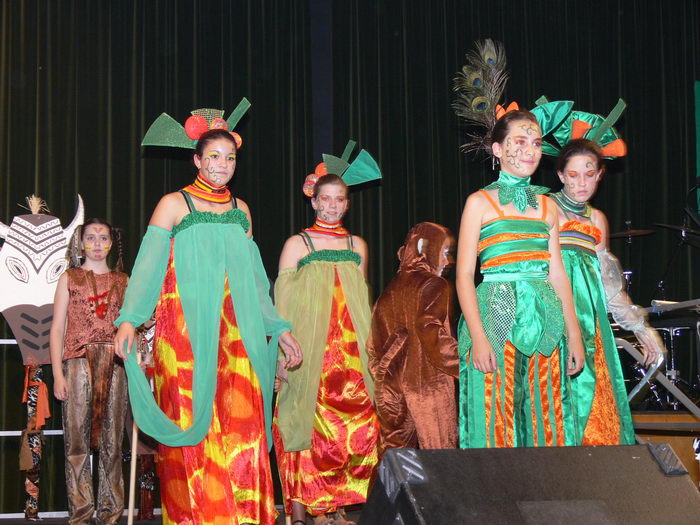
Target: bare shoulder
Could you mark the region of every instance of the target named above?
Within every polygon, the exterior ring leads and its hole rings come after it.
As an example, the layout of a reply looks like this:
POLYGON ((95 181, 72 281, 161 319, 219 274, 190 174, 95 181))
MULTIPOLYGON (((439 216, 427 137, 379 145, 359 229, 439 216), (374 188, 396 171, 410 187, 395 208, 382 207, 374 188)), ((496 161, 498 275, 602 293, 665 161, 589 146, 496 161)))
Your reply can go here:
POLYGON ((188 212, 188 208, 185 200, 179 192, 175 192, 163 195, 156 207, 148 224, 161 227, 167 230, 171 230, 188 212))
POLYGON ((367 253, 368 247, 368 246, 365 240, 361 237, 357 235, 352 235, 353 245, 357 251, 363 253, 367 253))
POLYGON ((243 200, 239 198, 236 198, 236 203, 238 208, 245 212, 248 215, 250 215, 250 209, 247 203, 243 200))
POLYGON ((287 239, 282 249, 279 262, 279 271, 296 267, 300 259, 306 255, 307 251, 305 244, 300 235, 294 235, 287 239))

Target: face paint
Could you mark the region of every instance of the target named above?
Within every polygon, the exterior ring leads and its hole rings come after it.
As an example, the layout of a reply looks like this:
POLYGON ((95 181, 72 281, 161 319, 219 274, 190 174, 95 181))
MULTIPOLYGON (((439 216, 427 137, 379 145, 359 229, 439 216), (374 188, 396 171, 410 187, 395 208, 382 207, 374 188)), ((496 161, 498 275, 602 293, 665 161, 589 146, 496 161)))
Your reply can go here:
POLYGON ((560 179, 564 185, 563 190, 569 198, 577 202, 588 202, 596 192, 602 171, 597 164, 597 160, 594 156, 586 154, 582 154, 573 156, 568 160, 564 171, 558 173, 560 179))
POLYGON ((509 130, 498 152, 494 152, 501 161, 501 167, 505 172, 518 177, 527 177, 532 175, 537 168, 542 155, 541 146, 541 134, 539 126, 533 122, 525 120, 513 121, 509 126, 509 130))
POLYGON ((347 211, 349 205, 349 201, 347 197, 347 190, 342 184, 324 184, 319 190, 317 197, 313 198, 311 202, 316 214, 316 218, 328 223, 333 224, 340 222, 347 211))
POLYGON ((112 246, 112 241, 110 231, 105 225, 99 224, 89 224, 84 230, 82 239, 82 246, 86 258, 94 260, 100 260, 106 258, 112 246))
POLYGON ((195 155, 195 164, 199 170, 200 175, 216 186, 222 186, 228 183, 232 177, 235 170, 236 162, 236 154, 233 143, 223 137, 218 139, 209 141, 206 145, 206 153, 200 158, 195 155))

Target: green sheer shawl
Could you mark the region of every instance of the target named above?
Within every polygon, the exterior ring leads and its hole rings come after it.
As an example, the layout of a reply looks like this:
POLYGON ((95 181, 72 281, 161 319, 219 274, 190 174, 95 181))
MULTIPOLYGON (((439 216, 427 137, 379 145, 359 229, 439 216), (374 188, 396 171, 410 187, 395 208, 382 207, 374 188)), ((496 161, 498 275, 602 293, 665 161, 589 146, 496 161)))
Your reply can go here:
MULTIPOLYGON (((132 353, 124 363, 128 374, 130 400, 135 419, 140 429, 167 446, 190 446, 199 443, 208 432, 211 422, 216 383, 220 315, 224 290, 224 278, 228 275, 231 295, 242 340, 261 386, 264 403, 268 443, 271 447, 272 395, 279 335, 292 327, 276 312, 269 295, 269 284, 256 243, 245 235, 239 209, 221 215, 205 212, 191 212, 186 226, 174 232, 174 261, 180 297, 191 343, 194 360, 193 394, 193 423, 188 429, 182 429, 166 416, 156 403, 147 380, 132 353)), ((150 318, 160 295, 169 256, 171 232, 156 226, 149 226, 141 245, 119 318, 114 322, 117 326, 126 321, 138 326, 150 318)))
MULTIPOLYGON (((281 431, 285 452, 310 449, 314 416, 326 341, 328 334, 336 269, 338 273, 357 338, 364 381, 369 394, 373 399, 373 381, 369 372, 365 347, 369 331, 371 313, 368 290, 364 277, 354 261, 331 262, 316 259, 297 269, 287 269, 280 272, 275 285, 275 302, 280 314, 292 323, 292 332, 302 347, 304 360, 301 366, 288 372, 288 383, 284 383, 278 395, 277 425, 281 431)), ((329 250, 321 250, 313 254, 321 254, 329 250)))

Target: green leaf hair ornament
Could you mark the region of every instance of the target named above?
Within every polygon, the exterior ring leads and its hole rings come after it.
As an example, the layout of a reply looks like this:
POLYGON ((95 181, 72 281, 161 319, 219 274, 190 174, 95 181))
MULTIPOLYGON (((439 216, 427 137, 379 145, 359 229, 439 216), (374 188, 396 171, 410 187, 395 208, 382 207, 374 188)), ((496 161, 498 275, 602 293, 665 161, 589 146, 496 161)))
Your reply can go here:
POLYGON ((313 196, 314 188, 316 183, 319 178, 327 174, 335 174, 341 177, 348 186, 356 185, 374 180, 381 179, 382 175, 379 166, 373 158, 366 150, 362 149, 351 163, 349 161, 351 155, 356 145, 355 141, 349 140, 340 158, 329 154, 323 154, 323 161, 317 165, 314 172, 306 177, 303 187, 304 194, 309 197, 313 196))
POLYGON ((232 131, 251 106, 251 104, 244 96, 227 120, 223 120, 224 110, 205 108, 193 110, 183 126, 167 114, 163 113, 154 121, 147 131, 142 141, 141 146, 162 146, 194 149, 200 136, 205 132, 211 129, 223 129, 230 132, 236 142, 237 150, 242 147, 242 139, 238 133, 232 131))
MULTIPOLYGON (((625 156, 627 152, 627 146, 613 126, 617 121, 626 108, 626 103, 620 98, 616 105, 606 118, 599 115, 576 110, 570 112, 560 125, 554 129, 552 135, 560 146, 564 147, 572 140, 583 138, 590 140, 600 146, 602 157, 610 159, 625 156)), ((553 156, 559 156, 560 149, 548 142, 543 142, 542 149, 543 153, 553 156)), ((550 102, 544 96, 536 100, 537 108, 547 106, 555 102, 550 102)))

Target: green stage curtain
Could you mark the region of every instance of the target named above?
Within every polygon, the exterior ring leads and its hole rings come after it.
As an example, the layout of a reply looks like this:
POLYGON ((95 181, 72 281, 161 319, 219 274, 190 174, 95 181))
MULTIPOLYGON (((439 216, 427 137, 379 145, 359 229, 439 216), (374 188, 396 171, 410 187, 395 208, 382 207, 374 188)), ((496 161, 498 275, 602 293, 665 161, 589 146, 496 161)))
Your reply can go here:
MULTIPOLYGON (((617 127, 630 148, 628 157, 611 163, 594 203, 608 215, 611 233, 624 229, 628 219, 634 228, 653 228, 654 223, 682 224, 686 192, 695 182, 695 128, 693 106, 693 83, 700 78, 700 4, 691 0, 668 2, 594 0, 590 2, 551 0, 533 2, 458 0, 411 2, 395 0, 350 0, 333 4, 335 149, 340 152, 347 137, 354 137, 376 157, 385 175, 380 185, 354 195, 349 225, 368 239, 372 257, 371 280, 378 289, 387 283, 398 266, 395 254, 411 225, 424 220, 438 221, 457 232, 465 197, 495 178, 485 158, 458 152, 465 135, 450 107, 452 79, 476 39, 493 38, 505 43, 510 73, 505 99, 531 108, 539 95, 575 101, 578 109, 606 115, 622 97, 629 105, 617 127)), ((656 287, 678 238, 673 232, 659 228, 654 236, 635 238, 629 254, 622 240, 612 241, 611 248, 634 273, 632 298, 644 305, 657 296, 656 287)), ((682 247, 667 279, 667 299, 682 300, 700 297, 700 284, 695 276, 700 268, 700 248, 682 247)), ((533 182, 560 188, 551 161, 544 161, 533 182)))
MULTIPOLYGON (((18 206, 33 192, 45 199, 52 213, 66 226, 75 213, 76 192, 82 195, 86 204, 86 217, 101 216, 125 230, 127 259, 132 262, 152 211, 160 196, 191 183, 195 172, 188 152, 164 148, 140 148, 140 141, 150 123, 163 111, 183 124, 191 110, 202 107, 225 108, 227 117, 244 95, 254 104, 237 128, 244 140, 233 185, 234 193, 251 205, 254 231, 271 275, 276 275, 276 260, 285 238, 307 218, 304 202, 294 199, 313 160, 307 137, 311 134, 308 3, 269 0, 231 1, 155 0, 68 0, 59 2, 30 0, 0 2, 0 220, 8 224, 14 215, 28 213, 18 206)), ((22 368, 17 348, 8 347, 0 361, 0 429, 19 430, 25 425, 21 402, 22 368)), ((48 436, 39 510, 67 509, 63 492, 62 439, 48 436)), ((4 452, 0 457, 0 512, 20 512, 23 508, 22 488, 16 451, 17 438, 1 438, 4 452)), ((60 405, 54 401, 47 429, 61 429, 60 405)), ((1 337, 12 337, 4 327, 1 337)), ((49 367, 45 371, 51 386, 49 367)))

